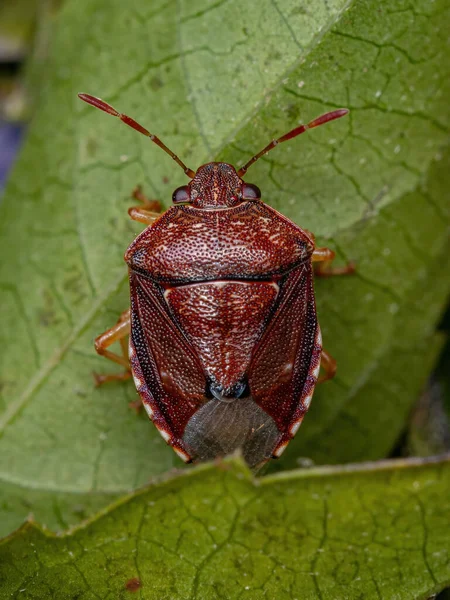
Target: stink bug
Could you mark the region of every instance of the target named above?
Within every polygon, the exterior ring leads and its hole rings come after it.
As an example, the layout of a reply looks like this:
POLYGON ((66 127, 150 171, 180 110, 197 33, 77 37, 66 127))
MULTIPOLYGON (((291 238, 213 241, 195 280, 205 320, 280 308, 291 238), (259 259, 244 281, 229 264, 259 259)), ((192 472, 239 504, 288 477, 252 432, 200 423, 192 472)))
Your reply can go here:
POLYGON ((95 344, 98 353, 125 367, 124 374, 97 376, 97 383, 132 377, 145 409, 165 440, 185 462, 213 459, 239 449, 250 466, 256 468, 272 457, 279 457, 296 433, 309 406, 316 383, 333 377, 337 362, 322 349, 321 334, 316 315, 312 262, 318 262, 317 275, 352 273, 353 264, 334 270, 328 265, 335 255, 331 249, 315 247, 314 236, 262 202, 259 188, 242 180, 249 167, 278 144, 347 114, 347 109, 334 110, 274 140, 238 170, 228 163, 212 162, 192 171, 156 137, 127 115, 121 114, 101 100, 86 94, 78 94, 82 100, 116 117, 148 137, 174 159, 191 181, 175 190, 172 197, 174 206, 161 215, 157 213, 158 202, 147 200, 138 188, 133 195, 144 204, 128 210, 131 218, 148 226, 131 244, 124 255, 129 268, 131 308, 122 314, 117 325, 97 338, 95 344), (116 340, 121 341, 124 357, 112 352, 107 348, 116 340), (129 335, 128 358, 125 339, 129 335), (325 373, 318 377, 321 364, 325 373))

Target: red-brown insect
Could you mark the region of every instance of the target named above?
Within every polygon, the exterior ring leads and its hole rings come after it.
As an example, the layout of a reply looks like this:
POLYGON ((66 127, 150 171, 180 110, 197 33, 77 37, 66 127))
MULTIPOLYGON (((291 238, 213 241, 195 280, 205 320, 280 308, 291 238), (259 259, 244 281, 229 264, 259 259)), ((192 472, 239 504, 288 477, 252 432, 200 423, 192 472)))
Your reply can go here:
POLYGON ((319 262, 317 275, 347 274, 354 270, 351 264, 339 269, 330 269, 329 262, 335 257, 332 250, 315 247, 314 236, 262 202, 259 187, 242 181, 242 177, 253 163, 279 143, 346 114, 346 109, 335 110, 296 128, 268 145, 237 171, 231 164, 212 162, 192 171, 156 137, 128 116, 121 114, 101 100, 81 93, 81 99, 114 116, 148 137, 170 155, 192 181, 175 190, 172 198, 174 206, 162 215, 157 214, 158 202, 146 200, 138 188, 133 195, 144 204, 129 210, 131 218, 149 225, 126 250, 125 259, 129 267, 131 309, 123 313, 117 325, 96 339, 96 351, 126 368, 123 374, 97 377, 99 383, 114 379, 126 379, 132 374, 141 399, 150 417, 166 441, 185 462, 214 459, 239 448, 250 467, 256 467, 273 457, 279 457, 296 433, 309 406, 316 382, 331 378, 337 369, 334 359, 323 350, 315 305, 312 262, 319 262), (124 357, 107 349, 116 340, 121 341, 124 357), (125 339, 129 333, 129 362, 125 339), (319 378, 320 364, 326 372, 319 378))

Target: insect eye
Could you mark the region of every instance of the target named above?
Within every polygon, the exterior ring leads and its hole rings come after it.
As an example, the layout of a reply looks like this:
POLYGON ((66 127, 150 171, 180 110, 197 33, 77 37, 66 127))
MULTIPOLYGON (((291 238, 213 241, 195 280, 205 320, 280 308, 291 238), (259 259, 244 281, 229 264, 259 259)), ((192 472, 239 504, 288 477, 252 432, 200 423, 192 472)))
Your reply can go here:
POLYGON ((261 197, 261 192, 259 188, 255 185, 254 184, 244 183, 242 190, 242 198, 245 199, 251 200, 260 199, 261 197))
POLYGON ((174 204, 189 202, 190 200, 188 186, 181 186, 174 191, 172 196, 172 200, 174 204))

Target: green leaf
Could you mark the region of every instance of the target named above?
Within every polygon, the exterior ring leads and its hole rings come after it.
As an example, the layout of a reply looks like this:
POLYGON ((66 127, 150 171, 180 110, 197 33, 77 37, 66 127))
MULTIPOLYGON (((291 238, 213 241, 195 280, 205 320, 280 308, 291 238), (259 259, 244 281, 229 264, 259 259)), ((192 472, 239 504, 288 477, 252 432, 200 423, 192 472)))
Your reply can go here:
POLYGON ((132 383, 93 389, 91 372, 117 370, 93 352, 92 339, 113 324, 128 302, 123 252, 140 228, 125 217, 131 191, 137 183, 168 206, 173 188, 186 182, 182 172, 153 144, 106 115, 82 104, 75 95, 82 91, 101 96, 154 131, 192 167, 218 157, 240 164, 275 136, 336 106, 350 106, 350 116, 282 145, 250 169, 247 179, 263 189, 264 199, 338 251, 340 260, 357 260, 357 276, 317 282, 318 309, 326 346, 339 363, 338 378, 318 389, 309 416, 280 466, 294 465, 300 455, 327 462, 385 457, 405 425, 405 418, 436 357, 440 343, 432 332, 448 292, 448 149, 450 65, 446 57, 449 18, 447 1, 360 0, 299 3, 291 0, 237 2, 131 0, 126 9, 119 0, 71 0, 61 9, 38 111, 4 198, 0 218, 0 253, 4 258, 1 275, 0 460, 2 531, 7 534, 30 512, 53 528, 70 525, 99 506, 181 463, 143 416, 137 419, 126 404, 136 397, 132 383))
POLYGON ((127 598, 126 583, 136 578, 140 581, 140 598, 147 600, 244 599, 365 599, 394 598, 401 600, 425 599, 441 590, 450 580, 448 549, 448 517, 450 490, 449 458, 422 464, 418 461, 399 461, 285 473, 255 481, 239 463, 223 463, 221 468, 200 467, 185 475, 147 489, 117 504, 98 518, 62 537, 53 536, 29 523, 0 544, 0 591, 3 598, 40 599, 62 599, 127 598))

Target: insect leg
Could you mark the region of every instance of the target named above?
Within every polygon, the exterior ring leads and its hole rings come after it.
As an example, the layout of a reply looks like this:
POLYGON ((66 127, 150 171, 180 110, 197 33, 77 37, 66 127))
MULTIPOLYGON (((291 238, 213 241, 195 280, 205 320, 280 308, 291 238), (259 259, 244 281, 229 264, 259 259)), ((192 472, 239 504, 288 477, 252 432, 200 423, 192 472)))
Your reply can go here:
POLYGON ((160 215, 158 213, 154 213, 146 210, 140 207, 132 207, 127 211, 131 219, 148 225, 152 224, 160 215))
POLYGON ((321 383, 328 380, 333 378, 336 374, 337 366, 336 360, 325 350, 322 349, 321 356, 321 361, 320 365, 323 369, 324 373, 318 377, 317 383, 321 383))
POLYGON ((352 274, 355 270, 355 264, 351 262, 342 267, 332 267, 330 266, 335 257, 335 252, 328 248, 317 248, 313 251, 312 258, 312 262, 319 262, 315 270, 315 275, 325 277, 336 275, 352 274))
POLYGON ((97 337, 94 343, 97 353, 122 366, 127 370, 120 374, 113 374, 101 375, 94 373, 94 376, 97 386, 110 381, 121 381, 131 378, 131 373, 128 355, 126 338, 130 332, 130 310, 128 309, 121 314, 116 325, 97 337), (106 349, 116 341, 119 341, 122 349, 122 356, 121 356, 106 349))
POLYGON ((128 211, 129 216, 134 220, 149 225, 153 223, 158 217, 161 210, 161 206, 158 200, 150 200, 143 194, 141 186, 136 186, 132 193, 133 198, 141 202, 144 206, 139 206, 131 207, 128 211))
POLYGON ((154 200, 148 199, 145 195, 142 190, 142 186, 138 185, 134 189, 132 193, 132 197, 137 200, 141 202, 144 206, 142 207, 147 210, 159 213, 161 210, 161 205, 158 200, 154 200))

